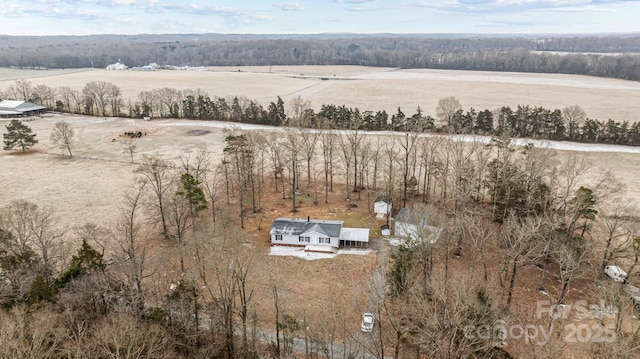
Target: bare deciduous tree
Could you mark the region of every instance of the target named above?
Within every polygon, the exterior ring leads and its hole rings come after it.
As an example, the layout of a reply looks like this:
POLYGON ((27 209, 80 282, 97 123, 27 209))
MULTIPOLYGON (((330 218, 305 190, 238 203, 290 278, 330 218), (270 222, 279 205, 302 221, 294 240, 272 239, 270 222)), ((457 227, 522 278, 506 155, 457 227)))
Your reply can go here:
POLYGON ((540 228, 544 224, 541 218, 531 217, 526 217, 521 219, 512 215, 504 220, 502 235, 496 237, 504 259, 502 271, 503 275, 500 280, 503 291, 507 290, 507 296, 506 307, 509 308, 513 297, 513 292, 516 279, 517 269, 525 263, 531 260, 540 252, 538 248, 539 242, 540 228), (506 283, 509 266, 511 266, 511 273, 508 280, 509 281, 508 288, 506 283))
POLYGON ((6 231, 4 243, 10 245, 9 252, 24 258, 16 257, 16 259, 30 261, 29 266, 41 274, 47 284, 51 284, 54 276, 65 253, 63 239, 66 229, 60 228, 59 221, 52 208, 45 206, 41 207, 31 202, 20 200, 12 203, 1 211, 0 228, 6 231))
POLYGON ((162 231, 163 235, 167 235, 167 224, 164 201, 165 193, 171 186, 175 178, 172 168, 169 162, 163 159, 158 152, 153 155, 149 156, 144 155, 142 164, 136 169, 136 173, 141 175, 144 183, 148 184, 148 188, 152 191, 156 198, 156 204, 155 206, 159 213, 162 226, 162 231))
POLYGON ((184 241, 186 233, 192 228, 192 223, 190 213, 190 209, 188 201, 184 196, 177 194, 179 190, 179 186, 172 186, 172 194, 168 196, 167 209, 167 220, 170 237, 175 239, 178 247, 180 267, 181 274, 185 272, 184 253, 184 241))
POLYGON ((352 168, 352 164, 354 161, 354 153, 350 142, 344 134, 341 134, 337 136, 338 141, 339 155, 342 162, 344 166, 345 172, 346 194, 346 198, 348 202, 351 198, 350 177, 350 172, 352 168))
POLYGON ((32 101, 32 95, 34 88, 33 84, 29 81, 24 79, 20 79, 15 81, 14 85, 10 85, 6 92, 8 97, 13 98, 17 100, 32 101))
POLYGON ((569 290, 571 282, 585 272, 585 268, 589 263, 589 257, 593 252, 593 242, 584 240, 583 238, 570 238, 555 247, 555 252, 552 254, 556 259, 560 266, 558 278, 561 284, 560 290, 557 294, 557 298, 556 305, 549 321, 548 328, 551 328, 555 315, 555 311, 563 302, 569 290))
POLYGON ((78 103, 80 99, 80 94, 77 90, 73 90, 67 86, 63 86, 58 88, 58 94, 62 102, 63 106, 60 110, 63 110, 69 112, 80 112, 78 107, 78 103))
POLYGON ((56 92, 56 90, 46 85, 42 84, 37 84, 32 92, 32 97, 33 95, 32 101, 45 107, 50 109, 54 109, 54 103, 56 92))
POLYGON ((570 140, 574 139, 579 127, 584 121, 586 117, 586 113, 580 106, 576 105, 565 107, 562 111, 562 115, 565 121, 566 127, 568 131, 568 137, 570 140))
POLYGON ((135 139, 133 138, 129 138, 124 142, 125 148, 124 150, 127 155, 129 155, 131 163, 133 164, 134 162, 134 155, 137 149, 137 145, 135 143, 135 139))
POLYGON ((0 326, 2 329, 0 332, 0 357, 5 358, 48 358, 55 357, 62 348, 67 335, 57 325, 59 318, 56 314, 45 310, 39 311, 35 314, 25 306, 19 306, 9 311, 0 310, 0 326))
POLYGON ((308 120, 305 116, 310 108, 311 110, 311 102, 302 98, 301 96, 297 96, 290 100, 289 107, 289 114, 290 122, 282 125, 309 126, 308 120))
POLYGON ((111 248, 111 243, 113 239, 113 234, 108 228, 104 227, 92 222, 88 222, 83 225, 75 228, 74 227, 74 232, 78 239, 86 241, 93 246, 97 246, 101 255, 104 257, 107 248, 111 248))
POLYGON ((320 130, 312 129, 298 128, 301 140, 301 147, 303 156, 306 162, 307 172, 307 187, 311 187, 311 163, 314 157, 316 145, 320 137, 320 130))
POLYGON ((325 128, 321 136, 321 147, 323 154, 323 165, 325 177, 325 203, 328 203, 328 192, 333 190, 333 168, 334 170, 333 162, 333 155, 337 138, 337 136, 334 130, 325 128))
POLYGON ((95 355, 100 357, 113 358, 169 358, 175 355, 172 348, 171 341, 166 332, 161 326, 153 323, 139 321, 123 313, 116 312, 104 319, 96 329, 95 340, 95 355))
POLYGON ((72 158, 72 147, 74 144, 74 130, 68 122, 64 121, 59 121, 55 123, 50 136, 52 143, 58 146, 69 153, 69 157, 72 158))
POLYGON ((292 206, 292 212, 297 212, 296 201, 296 192, 298 188, 299 176, 299 162, 300 152, 302 148, 302 141, 299 137, 298 133, 292 130, 286 130, 286 142, 283 144, 288 153, 288 160, 290 175, 292 206))
POLYGON ((618 259, 622 259, 629 256, 633 248, 633 240, 636 234, 629 219, 636 213, 638 213, 637 209, 628 202, 618 198, 619 199, 610 205, 601 207, 601 212, 600 221, 604 226, 604 234, 606 235, 604 251, 600 270, 604 271, 606 265, 614 262, 618 259))
POLYGON ((143 246, 139 237, 141 228, 139 216, 145 183, 144 183, 125 193, 120 216, 116 226, 117 230, 116 244, 118 246, 116 255, 118 260, 117 261, 122 267, 123 272, 129 292, 131 302, 133 306, 133 312, 139 317, 143 317, 145 300, 144 279, 152 275, 147 268, 146 250, 143 246))
MULTIPOLYGON (((239 190, 240 223, 242 228, 244 228, 244 202, 247 190, 250 188, 254 194, 253 181, 253 171, 254 155, 251 143, 245 133, 239 134, 229 133, 225 138, 226 146, 223 151, 225 156, 225 163, 231 163, 235 169, 237 185, 239 190)), ((254 203, 254 213, 255 211, 255 200, 254 203)))
POLYGON ((109 114, 108 109, 109 105, 111 108, 111 115, 117 116, 119 112, 118 102, 119 104, 120 91, 118 87, 111 83, 103 81, 93 81, 86 84, 82 91, 83 97, 85 104, 85 112, 88 114, 96 114, 101 116, 105 116, 109 114))
POLYGON ((386 193, 393 198, 394 194, 395 172, 394 168, 397 159, 400 153, 400 149, 396 147, 396 141, 388 141, 384 143, 384 158, 386 161, 386 169, 384 173, 385 189, 386 193))
POLYGON ((446 126, 447 129, 451 129, 452 123, 453 118, 457 111, 462 109, 461 103, 456 97, 452 96, 448 96, 439 100, 436 109, 436 115, 439 120, 443 122, 443 126, 446 126))

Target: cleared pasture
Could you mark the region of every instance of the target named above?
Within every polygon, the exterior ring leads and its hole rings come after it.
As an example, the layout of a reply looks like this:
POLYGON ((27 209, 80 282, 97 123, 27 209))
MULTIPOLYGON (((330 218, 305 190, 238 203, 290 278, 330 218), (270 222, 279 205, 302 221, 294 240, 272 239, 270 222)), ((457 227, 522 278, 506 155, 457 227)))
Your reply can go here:
POLYGON ((572 75, 409 69, 377 68, 353 66, 267 66, 263 67, 211 67, 204 71, 109 71, 101 69, 87 69, 83 71, 51 70, 22 70, 0 69, 0 90, 4 90, 19 78, 29 79, 34 85, 43 84, 55 88, 64 85, 80 91, 89 81, 105 81, 113 83, 119 87, 125 100, 135 101, 141 91, 167 87, 181 90, 190 89, 202 89, 211 96, 242 96, 258 101, 265 106, 279 96, 286 102, 294 97, 299 96, 310 101, 316 111, 323 104, 345 105, 363 110, 385 110, 390 114, 394 114, 399 106, 407 114, 412 114, 419 105, 425 113, 434 116, 438 100, 447 96, 457 96, 465 109, 492 110, 506 105, 514 107, 518 105, 541 106, 552 109, 575 105, 583 107, 588 117, 603 120, 609 119, 634 122, 639 120, 637 99, 640 94, 640 82, 572 75))

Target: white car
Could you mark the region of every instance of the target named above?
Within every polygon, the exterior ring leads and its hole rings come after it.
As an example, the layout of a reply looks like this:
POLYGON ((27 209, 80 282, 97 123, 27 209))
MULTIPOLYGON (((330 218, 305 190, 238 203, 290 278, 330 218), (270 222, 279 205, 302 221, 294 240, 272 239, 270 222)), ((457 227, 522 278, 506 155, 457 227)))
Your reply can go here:
POLYGON ((634 305, 635 308, 640 311, 640 288, 637 287, 632 285, 628 285, 626 289, 628 293, 633 301, 634 305))
POLYGON ((608 276, 616 282, 622 282, 626 281, 627 273, 623 271, 620 267, 613 265, 606 265, 604 271, 607 276, 608 276))
POLYGON ((374 315, 370 313, 364 313, 362 320, 361 329, 362 332, 366 332, 369 333, 373 331, 375 319, 374 315))

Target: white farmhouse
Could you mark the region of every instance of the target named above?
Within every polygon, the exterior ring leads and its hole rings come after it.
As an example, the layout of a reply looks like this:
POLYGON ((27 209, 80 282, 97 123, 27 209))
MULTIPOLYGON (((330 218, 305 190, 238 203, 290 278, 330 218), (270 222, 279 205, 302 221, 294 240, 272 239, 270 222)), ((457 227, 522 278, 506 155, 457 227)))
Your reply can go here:
POLYGON ((353 247, 367 247, 369 239, 369 228, 347 228, 343 227, 343 221, 333 220, 324 220, 289 218, 279 218, 274 221, 270 232, 272 245, 276 245, 299 246, 304 247, 308 251, 331 252, 336 252, 338 248, 342 246, 353 247))

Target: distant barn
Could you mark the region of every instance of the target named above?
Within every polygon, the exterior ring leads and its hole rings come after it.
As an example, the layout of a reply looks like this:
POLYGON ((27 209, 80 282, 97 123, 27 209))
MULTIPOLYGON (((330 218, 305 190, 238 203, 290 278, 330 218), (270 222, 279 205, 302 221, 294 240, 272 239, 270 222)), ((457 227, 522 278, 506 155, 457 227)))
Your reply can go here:
POLYGON ((126 65, 118 61, 117 62, 113 64, 109 64, 106 66, 106 70, 126 70, 129 68, 126 65))
POLYGON ((5 100, 0 102, 0 117, 13 117, 28 116, 37 115, 41 113, 46 108, 30 102, 22 101, 9 100, 5 100))

